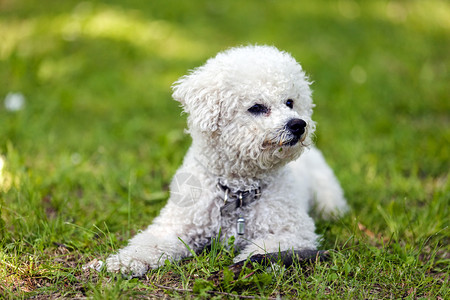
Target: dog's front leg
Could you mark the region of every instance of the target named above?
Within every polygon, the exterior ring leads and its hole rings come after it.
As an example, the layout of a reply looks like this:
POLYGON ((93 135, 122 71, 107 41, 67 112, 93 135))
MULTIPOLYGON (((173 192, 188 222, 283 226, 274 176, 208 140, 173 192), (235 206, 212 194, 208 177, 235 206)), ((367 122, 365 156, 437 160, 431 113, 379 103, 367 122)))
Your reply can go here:
POLYGON ((293 234, 287 234, 280 236, 281 235, 272 234, 268 235, 263 238, 256 239, 251 241, 233 260, 235 263, 244 260, 253 255, 258 254, 275 253, 284 251, 301 250, 313 250, 317 249, 317 244, 316 242, 317 236, 314 232, 310 232, 308 237, 303 236, 303 237, 293 234))
MULTIPOLYGON (((239 255, 234 258, 234 262, 238 262, 256 254, 261 254, 272 253, 281 251, 300 250, 313 250, 317 249, 318 243, 318 237, 315 231, 313 219, 303 212, 298 212, 294 215, 284 214, 284 218, 286 223, 279 221, 279 224, 273 224, 270 226, 270 230, 264 229, 260 231, 255 230, 254 235, 253 233, 254 238, 250 239, 241 251, 239 255)), ((256 224, 264 224, 262 219, 256 220, 256 224)), ((272 219, 266 216, 266 220, 279 220, 279 218, 272 219)), ((251 223, 248 230, 252 229, 251 223)), ((282 215, 280 211, 278 215, 282 215)), ((258 216, 262 218, 264 216, 258 216)))
POLYGON ((189 251, 178 237, 177 232, 180 232, 179 226, 162 226, 158 224, 152 224, 144 231, 138 234, 130 240, 128 245, 117 253, 108 257, 106 261, 107 268, 109 272, 119 272, 125 275, 136 277, 141 277, 150 269, 156 268, 162 264, 167 259, 176 260, 189 255, 189 251))

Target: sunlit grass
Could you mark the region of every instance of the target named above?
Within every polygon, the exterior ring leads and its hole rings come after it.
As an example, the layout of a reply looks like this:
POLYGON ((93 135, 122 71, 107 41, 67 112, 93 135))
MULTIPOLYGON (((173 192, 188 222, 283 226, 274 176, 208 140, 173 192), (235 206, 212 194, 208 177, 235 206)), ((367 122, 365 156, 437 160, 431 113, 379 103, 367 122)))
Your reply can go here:
MULTIPOLYGON (((13 52, 18 51, 20 55, 29 56, 39 52, 52 50, 52 40, 59 39, 74 42, 80 39, 109 39, 121 42, 125 42, 141 50, 156 54, 165 59, 180 59, 187 58, 193 53, 200 55, 205 55, 206 44, 190 40, 186 38, 182 28, 179 28, 164 20, 147 20, 137 11, 132 10, 128 11, 105 5, 94 5, 89 2, 82 2, 74 8, 72 12, 54 16, 39 16, 23 21, 11 20, 0 22, 0 29, 3 39, 0 49, 0 58, 7 59, 13 52), (47 43, 39 43, 37 39, 43 39, 47 39, 47 43)), ((51 74, 53 70, 48 70, 47 75, 51 74)), ((57 67, 55 77, 59 74, 57 67)))

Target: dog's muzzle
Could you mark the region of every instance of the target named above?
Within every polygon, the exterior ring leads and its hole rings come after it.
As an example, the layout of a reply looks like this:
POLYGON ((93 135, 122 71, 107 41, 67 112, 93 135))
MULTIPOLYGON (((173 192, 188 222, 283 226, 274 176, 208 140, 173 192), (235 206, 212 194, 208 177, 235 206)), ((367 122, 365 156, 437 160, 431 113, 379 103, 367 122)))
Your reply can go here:
POLYGON ((272 137, 268 139, 263 142, 263 147, 273 147, 292 146, 296 145, 299 141, 302 142, 306 139, 307 135, 307 123, 301 119, 295 118, 289 120, 277 133, 277 135, 272 137))

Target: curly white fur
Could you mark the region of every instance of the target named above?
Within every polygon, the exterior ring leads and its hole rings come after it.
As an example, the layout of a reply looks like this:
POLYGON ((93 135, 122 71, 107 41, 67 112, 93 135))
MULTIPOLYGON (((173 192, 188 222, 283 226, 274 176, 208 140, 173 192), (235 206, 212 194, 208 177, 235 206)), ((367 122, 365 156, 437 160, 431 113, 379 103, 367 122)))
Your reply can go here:
POLYGON ((241 250, 235 261, 241 260, 252 254, 292 249, 315 249, 318 245, 314 222, 307 212, 312 201, 325 216, 339 215, 348 208, 340 185, 318 149, 311 146, 315 125, 311 118, 314 105, 311 96, 308 79, 301 67, 290 54, 268 46, 249 46, 229 49, 219 54, 175 83, 173 96, 188 114, 188 126, 193 142, 171 185, 171 196, 161 213, 148 228, 130 240, 129 245, 107 259, 107 267, 109 271, 141 276, 150 268, 156 268, 166 259, 176 260, 191 254, 183 242, 195 251, 201 251, 220 231, 222 241, 234 235, 237 247, 241 250), (223 191, 216 187, 219 180, 233 192, 249 190, 261 187, 262 193, 259 199, 229 215, 221 216, 220 209, 223 205, 223 191), (303 135, 295 135, 287 123, 293 119, 306 121, 303 135), (239 216, 244 216, 246 223, 245 236, 237 236, 236 221, 239 216), (266 111, 255 113, 248 110, 257 103, 266 111), (287 104, 287 100, 292 100, 292 108, 287 104))

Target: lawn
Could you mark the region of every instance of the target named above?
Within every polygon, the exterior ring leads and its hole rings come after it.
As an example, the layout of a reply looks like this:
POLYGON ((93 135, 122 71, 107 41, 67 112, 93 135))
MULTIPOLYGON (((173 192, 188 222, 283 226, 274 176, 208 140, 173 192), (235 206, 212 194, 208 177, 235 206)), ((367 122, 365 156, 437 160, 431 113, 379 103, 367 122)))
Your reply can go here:
POLYGON ((0 5, 0 298, 89 298, 108 299, 144 297, 233 297, 334 298, 424 298, 449 299, 450 217, 450 4, 446 1, 283 1, 173 1, 20 1, 4 0, 0 5), (168 185, 191 141, 184 132, 186 117, 171 96, 171 83, 221 50, 244 44, 269 44, 292 53, 314 81, 315 117, 317 124, 316 142, 340 180, 352 211, 337 222, 317 220, 317 232, 323 236, 321 249, 330 249, 329 261, 283 268, 246 270, 235 280, 225 271, 235 255, 223 245, 215 244, 210 252, 150 271, 144 279, 128 279, 85 267, 97 259, 103 261, 108 255, 126 244, 127 239, 152 221, 168 198, 168 185), (221 281, 208 280, 211 273, 226 268, 221 281))

